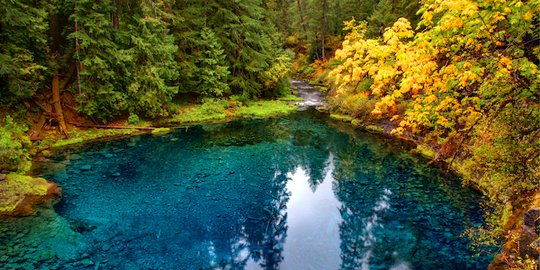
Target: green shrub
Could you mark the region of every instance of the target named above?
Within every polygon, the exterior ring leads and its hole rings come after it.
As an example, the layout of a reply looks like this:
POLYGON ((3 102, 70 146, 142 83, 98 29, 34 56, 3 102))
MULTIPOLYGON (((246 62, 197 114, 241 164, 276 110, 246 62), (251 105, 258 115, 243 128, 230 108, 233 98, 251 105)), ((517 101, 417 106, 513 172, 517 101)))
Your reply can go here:
POLYGON ((205 98, 202 102, 201 109, 202 112, 208 114, 214 114, 223 113, 225 109, 229 107, 229 103, 226 100, 218 99, 205 98))
POLYGON ((139 115, 134 114, 130 114, 128 118, 128 124, 131 125, 135 125, 139 124, 140 120, 138 116, 139 115))
POLYGON ((18 124, 8 115, 5 119, 4 124, 0 128, 0 169, 5 169, 9 171, 17 171, 24 172, 30 169, 31 163, 29 150, 31 146, 31 142, 26 133, 28 129, 26 126, 18 124))
POLYGON ((248 96, 243 95, 232 95, 230 98, 230 99, 234 104, 237 107, 244 106, 250 101, 248 96))

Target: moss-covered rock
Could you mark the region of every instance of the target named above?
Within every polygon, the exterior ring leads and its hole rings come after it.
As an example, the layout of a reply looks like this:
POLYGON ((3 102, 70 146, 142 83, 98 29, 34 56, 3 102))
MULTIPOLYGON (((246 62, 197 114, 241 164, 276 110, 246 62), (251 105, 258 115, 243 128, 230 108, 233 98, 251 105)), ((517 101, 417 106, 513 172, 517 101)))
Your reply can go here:
POLYGON ((153 134, 163 134, 171 132, 173 130, 170 128, 157 128, 153 130, 150 132, 153 134))
POLYGON ((52 202, 61 196, 61 188, 54 183, 41 178, 36 178, 29 176, 20 175, 15 173, 9 173, 4 180, 0 181, 0 216, 26 216, 34 214, 38 205, 52 202))

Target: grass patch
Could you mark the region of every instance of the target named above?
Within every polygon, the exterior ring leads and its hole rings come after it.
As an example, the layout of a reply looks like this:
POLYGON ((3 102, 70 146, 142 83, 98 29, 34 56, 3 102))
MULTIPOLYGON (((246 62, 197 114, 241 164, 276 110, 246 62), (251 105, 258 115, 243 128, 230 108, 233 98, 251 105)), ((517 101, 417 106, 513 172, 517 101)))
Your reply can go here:
POLYGON ((203 106, 199 105, 189 105, 181 108, 178 114, 169 119, 167 119, 163 122, 170 123, 194 123, 207 121, 224 120, 227 116, 224 108, 219 112, 214 111, 208 112, 203 106))
POLYGON ((300 97, 297 96, 292 94, 289 94, 283 97, 278 98, 279 101, 304 101, 304 98, 300 97))
POLYGON ((264 100, 260 101, 256 101, 251 103, 247 106, 241 107, 236 109, 234 115, 240 117, 254 117, 259 118, 270 117, 288 114, 296 110, 295 106, 287 102, 278 100, 264 100))
POLYGON ((233 118, 251 118, 249 117, 260 118, 271 117, 288 114, 296 110, 296 106, 292 103, 281 100, 270 100, 250 101, 245 105, 239 105, 242 103, 232 101, 214 101, 200 105, 188 105, 180 108, 178 114, 161 122, 171 124, 196 123, 218 121, 222 121, 233 118))
POLYGON ((133 134, 133 133, 139 131, 135 129, 91 129, 79 130, 73 129, 70 134, 70 138, 60 138, 62 139, 54 138, 47 138, 41 141, 40 145, 42 149, 43 147, 49 146, 53 148, 57 148, 80 143, 91 140, 108 137, 133 134))

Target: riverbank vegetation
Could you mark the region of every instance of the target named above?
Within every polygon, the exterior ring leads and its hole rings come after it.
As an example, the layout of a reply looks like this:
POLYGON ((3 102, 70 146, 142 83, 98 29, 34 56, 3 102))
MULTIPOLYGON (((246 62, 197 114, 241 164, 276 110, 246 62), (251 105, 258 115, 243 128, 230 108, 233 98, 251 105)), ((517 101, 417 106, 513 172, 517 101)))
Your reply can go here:
MULTIPOLYGON (((175 0, 95 1, 43 1, 16 0, 1 1, 0 20, 0 100, 3 104, 0 110, 0 171, 26 173, 30 167, 30 159, 40 150, 106 136, 129 134, 155 126, 225 120, 242 117, 264 117, 288 113, 294 109, 289 83, 290 71, 327 89, 331 112, 335 118, 347 121, 375 132, 383 132, 414 141, 419 145, 417 151, 459 173, 465 183, 481 190, 489 201, 486 205, 489 227, 470 232, 480 241, 489 242, 505 238, 518 238, 511 230, 519 227, 522 210, 530 206, 540 188, 540 71, 540 3, 536 1, 446 1, 438 0, 410 1, 404 0, 354 1, 350 0, 202 1, 175 0), (121 129, 85 129, 120 125, 121 129)), ((508 267, 523 267, 532 253, 522 252, 525 248, 510 244, 504 250, 508 267)))
MULTIPOLYGON (((63 138, 75 142, 97 137, 76 127, 125 125, 136 126, 165 123, 189 123, 238 117, 274 115, 291 111, 295 106, 274 99, 291 94, 288 84, 289 72, 294 54, 281 46, 280 37, 268 7, 261 1, 243 1, 239 3, 216 1, 39 1, 3 1, 0 13, 0 57, 2 64, 0 71, 0 94, 3 105, 0 114, 1 129, 0 169, 24 172, 28 170, 28 159, 34 152, 31 141, 39 141, 53 136, 52 140, 63 138), (256 101, 262 98, 269 101, 256 101)), ((119 131, 111 134, 131 132, 119 131)))
MULTIPOLYGON (((516 227, 518 235, 523 208, 529 208, 540 188, 540 80, 538 66, 540 59, 540 31, 538 17, 540 6, 539 2, 503 1, 433 1, 423 1, 419 13, 421 17, 415 29, 407 18, 399 18, 379 36, 370 35, 369 22, 352 20, 345 23, 346 34, 341 46, 335 53, 335 58, 325 63, 312 65, 316 74, 311 77, 330 86, 330 100, 333 111, 346 116, 354 124, 365 126, 379 125, 391 134, 416 141, 423 153, 427 149, 433 153, 433 161, 441 161, 460 174, 464 182, 481 190, 489 200, 488 220, 489 228, 472 233, 484 242, 507 237, 520 238, 508 232, 516 227)), ((506 258, 514 267, 525 267, 524 256, 534 261, 535 247, 521 247, 521 260, 518 253, 519 245, 515 242, 507 244, 505 252, 513 253, 506 258)))

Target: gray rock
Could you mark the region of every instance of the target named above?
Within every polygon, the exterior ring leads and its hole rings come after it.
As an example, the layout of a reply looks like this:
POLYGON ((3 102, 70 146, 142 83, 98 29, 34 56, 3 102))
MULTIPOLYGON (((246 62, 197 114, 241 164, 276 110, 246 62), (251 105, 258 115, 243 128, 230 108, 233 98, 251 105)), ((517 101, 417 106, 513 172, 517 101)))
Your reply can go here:
POLYGON ((2 181, 6 179, 7 175, 5 174, 0 174, 0 181, 2 181))
POLYGON ((534 258, 538 258, 540 254, 539 255, 539 250, 538 250, 531 245, 532 243, 538 239, 539 235, 535 232, 535 228, 529 226, 523 225, 521 233, 519 237, 520 255, 522 257, 529 256, 534 258))
POLYGON ((533 227, 533 228, 538 226, 539 224, 540 226, 540 209, 536 207, 534 207, 530 209, 524 214, 524 225, 526 226, 533 227))
POLYGON ((89 266, 94 265, 94 262, 92 260, 88 259, 83 259, 85 260, 80 261, 81 265, 85 266, 89 266))
POLYGON ((92 169, 92 166, 90 165, 84 165, 80 167, 80 170, 83 171, 88 171, 92 169))

